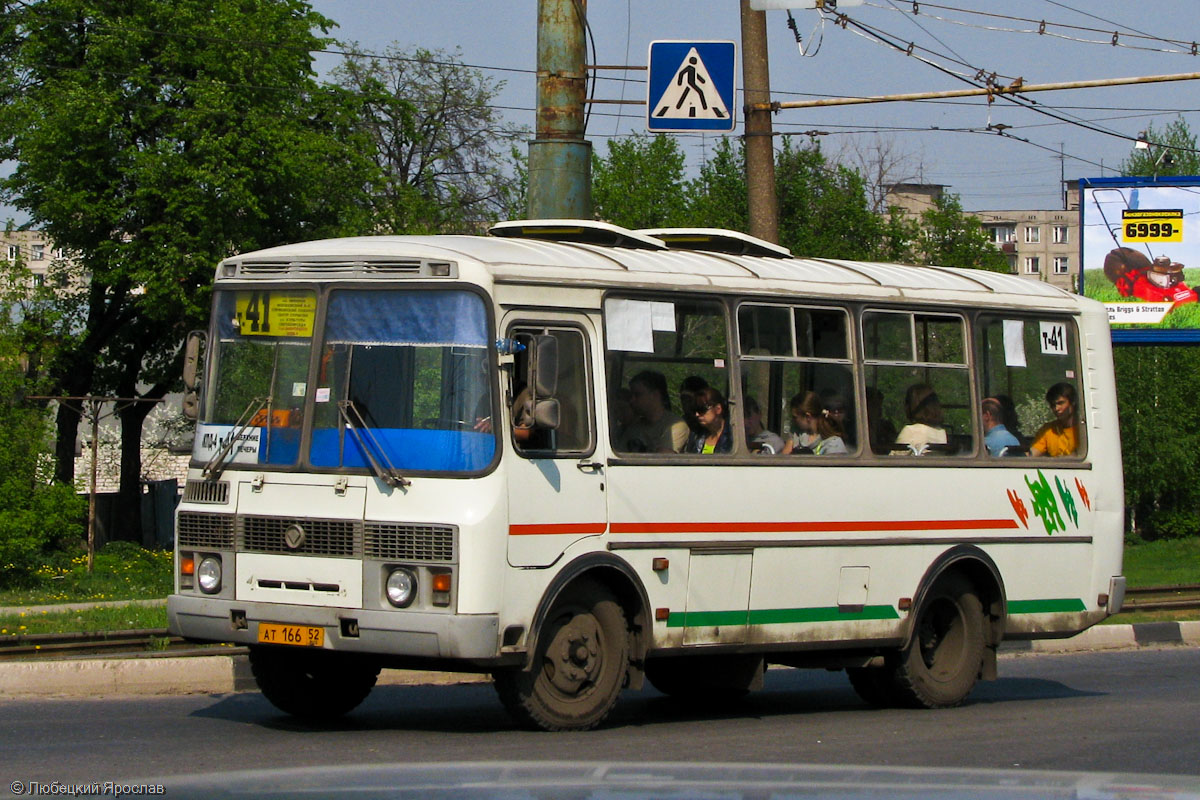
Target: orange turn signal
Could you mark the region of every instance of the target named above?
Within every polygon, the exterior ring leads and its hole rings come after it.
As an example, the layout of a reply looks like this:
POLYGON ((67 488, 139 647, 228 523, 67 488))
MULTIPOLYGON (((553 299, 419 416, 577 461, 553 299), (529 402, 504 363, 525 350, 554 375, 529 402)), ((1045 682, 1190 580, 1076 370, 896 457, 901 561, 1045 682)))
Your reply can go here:
POLYGON ((451 573, 437 573, 432 576, 432 592, 447 593, 451 590, 451 573))
POLYGON ((194 575, 195 569, 195 563, 193 557, 181 557, 180 562, 180 573, 183 575, 194 575))

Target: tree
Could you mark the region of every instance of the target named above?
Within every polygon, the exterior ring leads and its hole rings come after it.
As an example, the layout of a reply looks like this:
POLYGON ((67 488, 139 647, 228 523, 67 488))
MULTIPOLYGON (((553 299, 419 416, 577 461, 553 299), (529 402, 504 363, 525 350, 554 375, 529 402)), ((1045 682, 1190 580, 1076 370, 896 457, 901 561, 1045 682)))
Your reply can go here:
MULTIPOLYGON (((34 0, 10 8, 0 54, 0 94, 12 101, 0 107, 0 158, 16 162, 16 169, 0 182, 3 199, 28 212, 32 224, 73 254, 78 271, 71 313, 51 332, 61 346, 45 370, 57 394, 109 393, 158 400, 174 385, 180 370, 179 345, 188 329, 205 324, 213 264, 231 253, 297 240, 368 229, 361 188, 373 179, 358 132, 356 99, 344 92, 314 82, 310 53, 325 41, 316 34, 332 25, 300 0, 141 0, 99 5, 83 0, 34 0)), ((121 524, 138 529, 141 424, 154 404, 140 401, 122 409, 121 524)), ((57 478, 70 483, 79 413, 64 403, 57 416, 57 478)))
POLYGON ((632 229, 681 226, 686 220, 684 167, 685 157, 675 138, 659 134, 654 136, 636 135, 608 140, 607 157, 593 156, 592 196, 596 215, 607 222, 632 229))
POLYGON ((990 241, 979 220, 964 213, 958 196, 944 193, 938 197, 934 207, 921 213, 921 233, 914 242, 917 258, 924 264, 979 269, 1008 273, 1009 269, 1006 258, 990 241))
POLYGON ((887 213, 887 199, 889 190, 892 186, 917 180, 922 171, 921 158, 913 153, 900 151, 894 139, 875 134, 867 141, 859 137, 847 137, 840 161, 863 177, 870 209, 874 213, 881 216, 887 213))
POLYGON ((798 256, 851 259, 866 259, 874 256, 882 242, 882 222, 870 210, 862 177, 852 169, 828 163, 818 144, 805 148, 795 148, 790 137, 785 137, 776 157, 776 182, 780 213, 780 242, 798 256))
POLYGON ((461 54, 418 48, 410 52, 393 45, 378 55, 362 52, 357 45, 350 45, 355 52, 332 72, 339 85, 362 98, 362 127, 368 132, 378 180, 367 188, 376 229, 389 232, 475 232, 480 222, 511 214, 512 177, 506 168, 520 165, 504 161, 505 148, 525 134, 521 128, 505 123, 493 102, 505 84, 461 63, 461 54))
POLYGON ((745 174, 745 154, 741 142, 730 137, 723 137, 718 142, 711 157, 701 165, 698 178, 688 183, 685 191, 688 198, 687 217, 691 224, 701 227, 711 227, 742 231, 748 230, 748 198, 745 174))
POLYGON ((1160 132, 1151 123, 1143 133, 1143 138, 1150 146, 1143 149, 1134 148, 1119 169, 1122 175, 1148 177, 1178 175, 1200 175, 1200 153, 1197 149, 1197 139, 1184 119, 1180 117, 1169 123, 1160 132))

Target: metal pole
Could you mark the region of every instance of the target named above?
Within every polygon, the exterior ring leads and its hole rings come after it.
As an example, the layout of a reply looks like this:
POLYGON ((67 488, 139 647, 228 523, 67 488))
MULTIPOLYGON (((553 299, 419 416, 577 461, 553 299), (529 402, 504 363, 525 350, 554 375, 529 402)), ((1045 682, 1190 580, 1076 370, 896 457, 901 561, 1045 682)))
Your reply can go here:
POLYGON ((591 144, 584 139, 584 104, 587 83, 585 35, 586 0, 538 0, 537 81, 537 106, 535 138, 529 146, 528 197, 530 218, 591 219, 591 144))
POLYGON ((779 243, 778 216, 778 202, 776 198, 773 138, 765 12, 751 10, 748 0, 741 0, 742 65, 745 106, 745 150, 749 221, 749 234, 769 242, 779 243))
POLYGON ((92 573, 94 565, 97 480, 98 442, 98 429, 100 414, 100 402, 91 398, 87 404, 92 416, 90 482, 87 542, 87 573, 92 573))
POLYGON ((979 96, 1015 95, 1036 92, 1147 84, 1152 83, 1194 80, 1200 79, 1200 72, 1124 78, 1023 85, 1019 83, 1008 86, 981 87, 968 89, 913 93, 867 97, 830 98, 821 100, 772 103, 764 100, 754 108, 768 110, 810 108, 832 106, 894 102, 979 96))

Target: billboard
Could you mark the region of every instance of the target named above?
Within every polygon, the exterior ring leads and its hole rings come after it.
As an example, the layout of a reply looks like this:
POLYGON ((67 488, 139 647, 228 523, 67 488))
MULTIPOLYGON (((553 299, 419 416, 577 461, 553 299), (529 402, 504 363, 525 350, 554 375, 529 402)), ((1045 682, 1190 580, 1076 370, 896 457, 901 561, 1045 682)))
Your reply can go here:
POLYGON ((1089 178, 1080 181, 1080 292, 1103 303, 1108 310, 1114 343, 1200 342, 1200 249, 1200 177, 1140 178, 1089 178))

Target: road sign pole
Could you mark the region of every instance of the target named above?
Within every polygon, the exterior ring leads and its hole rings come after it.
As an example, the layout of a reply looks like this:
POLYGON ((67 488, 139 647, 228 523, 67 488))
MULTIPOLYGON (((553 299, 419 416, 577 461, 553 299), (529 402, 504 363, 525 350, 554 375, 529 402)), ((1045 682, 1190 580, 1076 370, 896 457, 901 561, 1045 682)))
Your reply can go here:
POLYGON ((751 10, 749 0, 741 0, 741 14, 743 85, 745 103, 745 144, 749 221, 749 233, 766 241, 779 244, 778 203, 776 196, 772 121, 771 111, 755 108, 756 103, 770 104, 770 92, 765 12, 751 10))

